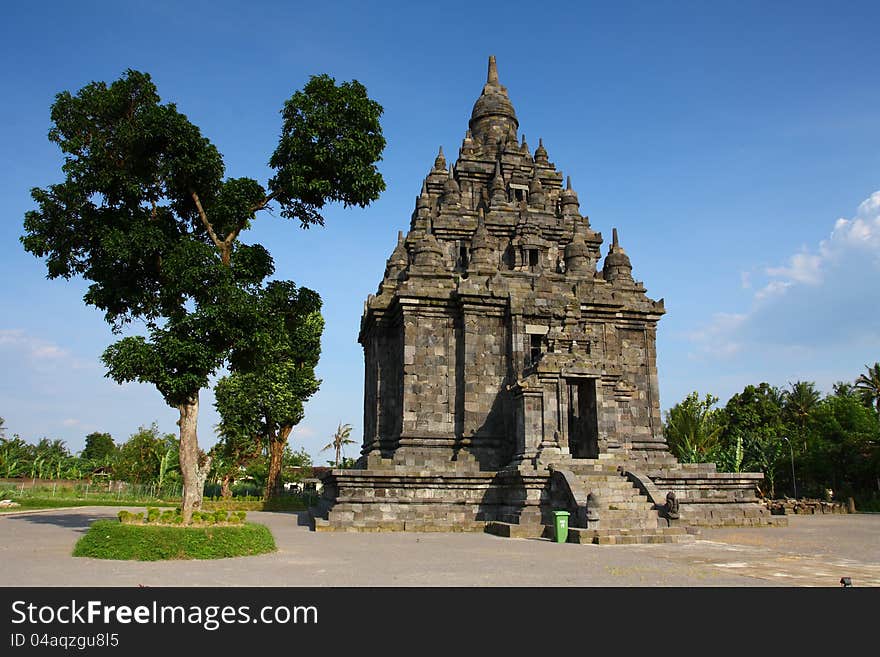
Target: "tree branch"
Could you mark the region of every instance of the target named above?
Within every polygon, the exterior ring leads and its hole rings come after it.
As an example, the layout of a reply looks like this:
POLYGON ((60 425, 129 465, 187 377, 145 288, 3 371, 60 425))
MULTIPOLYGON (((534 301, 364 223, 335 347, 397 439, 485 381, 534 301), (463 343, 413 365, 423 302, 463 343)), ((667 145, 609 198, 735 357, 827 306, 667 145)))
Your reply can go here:
POLYGON ((198 195, 195 191, 191 191, 191 196, 193 199, 197 209, 200 218, 214 244, 222 251, 225 245, 224 242, 219 239, 214 230, 202 206, 198 195))
POLYGON ((261 202, 253 206, 250 211, 251 215, 260 210, 265 209, 270 202, 275 199, 275 192, 272 192, 265 197, 261 202))

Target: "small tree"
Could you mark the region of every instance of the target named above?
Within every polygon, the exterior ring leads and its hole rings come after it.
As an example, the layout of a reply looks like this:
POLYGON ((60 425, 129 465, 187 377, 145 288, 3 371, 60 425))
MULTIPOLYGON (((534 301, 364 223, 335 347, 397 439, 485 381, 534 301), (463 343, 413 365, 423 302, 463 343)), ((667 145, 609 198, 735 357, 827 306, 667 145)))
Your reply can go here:
POLYGON ((341 458, 346 445, 354 444, 356 442, 349 438, 352 428, 350 424, 344 424, 340 423, 333 437, 332 441, 323 447, 321 451, 331 450, 335 450, 335 467, 339 468, 341 464, 341 458))
POLYGON ((318 390, 319 384, 314 371, 320 355, 320 340, 324 324, 320 313, 321 301, 316 293, 306 288, 297 288, 290 282, 271 282, 261 296, 258 318, 249 335, 236 346, 230 357, 230 374, 219 381, 215 389, 216 407, 222 418, 220 430, 234 442, 253 440, 265 446, 269 459, 264 495, 268 499, 279 493, 282 486, 281 476, 284 450, 293 427, 301 421, 304 413, 304 402, 318 390))
POLYGON ((97 462, 103 462, 116 451, 116 446, 110 434, 106 433, 93 432, 87 435, 85 439, 85 446, 80 455, 81 459, 97 462))
POLYGON ((720 412, 712 407, 718 402, 718 397, 708 394, 701 400, 698 393, 694 391, 683 400, 667 411, 664 432, 670 450, 683 462, 705 462, 713 459, 719 444, 719 437, 723 429, 720 420, 720 412))

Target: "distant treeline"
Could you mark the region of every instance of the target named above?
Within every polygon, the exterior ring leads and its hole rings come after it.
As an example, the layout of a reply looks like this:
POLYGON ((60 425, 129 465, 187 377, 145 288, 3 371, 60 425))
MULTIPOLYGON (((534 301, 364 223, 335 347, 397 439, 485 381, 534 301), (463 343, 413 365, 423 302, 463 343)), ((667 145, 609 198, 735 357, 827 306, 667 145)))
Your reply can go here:
MULTIPOLYGON (((84 450, 74 455, 63 440, 43 438, 34 443, 26 441, 18 435, 6 436, 4 419, 0 418, 0 479, 11 479, 117 481, 169 490, 180 489, 181 481, 179 466, 178 437, 174 434, 162 434, 155 423, 148 427, 142 426, 125 441, 118 445, 109 433, 93 432, 86 436, 84 450)), ((258 453, 241 467, 235 479, 240 481, 248 494, 261 494, 268 467, 268 455, 258 453)), ((292 481, 310 475, 311 457, 303 450, 294 453, 287 445, 283 460, 285 481, 292 481)), ((218 476, 209 476, 209 481, 219 480, 218 476)))

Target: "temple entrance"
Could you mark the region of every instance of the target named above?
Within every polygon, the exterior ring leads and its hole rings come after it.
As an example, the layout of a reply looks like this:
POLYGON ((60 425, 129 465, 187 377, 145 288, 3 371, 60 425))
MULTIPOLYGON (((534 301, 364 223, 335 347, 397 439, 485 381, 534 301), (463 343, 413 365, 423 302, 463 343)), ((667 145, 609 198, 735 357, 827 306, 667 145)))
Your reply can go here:
POLYGON ((575 458, 597 458, 599 453, 598 446, 598 420, 596 390, 596 380, 592 379, 568 380, 568 433, 570 454, 575 458))

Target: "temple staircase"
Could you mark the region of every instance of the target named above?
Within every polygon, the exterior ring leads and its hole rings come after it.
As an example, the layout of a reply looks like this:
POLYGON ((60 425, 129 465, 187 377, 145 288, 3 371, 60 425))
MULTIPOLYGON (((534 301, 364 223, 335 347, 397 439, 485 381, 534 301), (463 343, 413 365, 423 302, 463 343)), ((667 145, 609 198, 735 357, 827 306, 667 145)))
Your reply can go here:
MULTIPOLYGON (((568 459, 552 466, 551 491, 555 508, 566 508, 570 511, 569 542, 603 544, 680 543, 694 540, 694 536, 681 526, 671 526, 660 506, 651 500, 619 467, 615 455, 602 455, 596 459, 568 459)), ((545 535, 554 536, 556 530, 550 525, 545 527, 545 535)))
MULTIPOLYGON (((668 520, 660 502, 660 494, 647 479, 643 480, 628 475, 618 455, 603 454, 595 459, 577 459, 566 457, 550 465, 550 506, 555 510, 567 510, 570 514, 567 542, 607 545, 670 543, 692 542, 697 531, 668 520)), ((555 538, 555 519, 544 514, 543 524, 538 526, 508 522, 490 522, 485 529, 490 533, 508 537, 555 538)))

